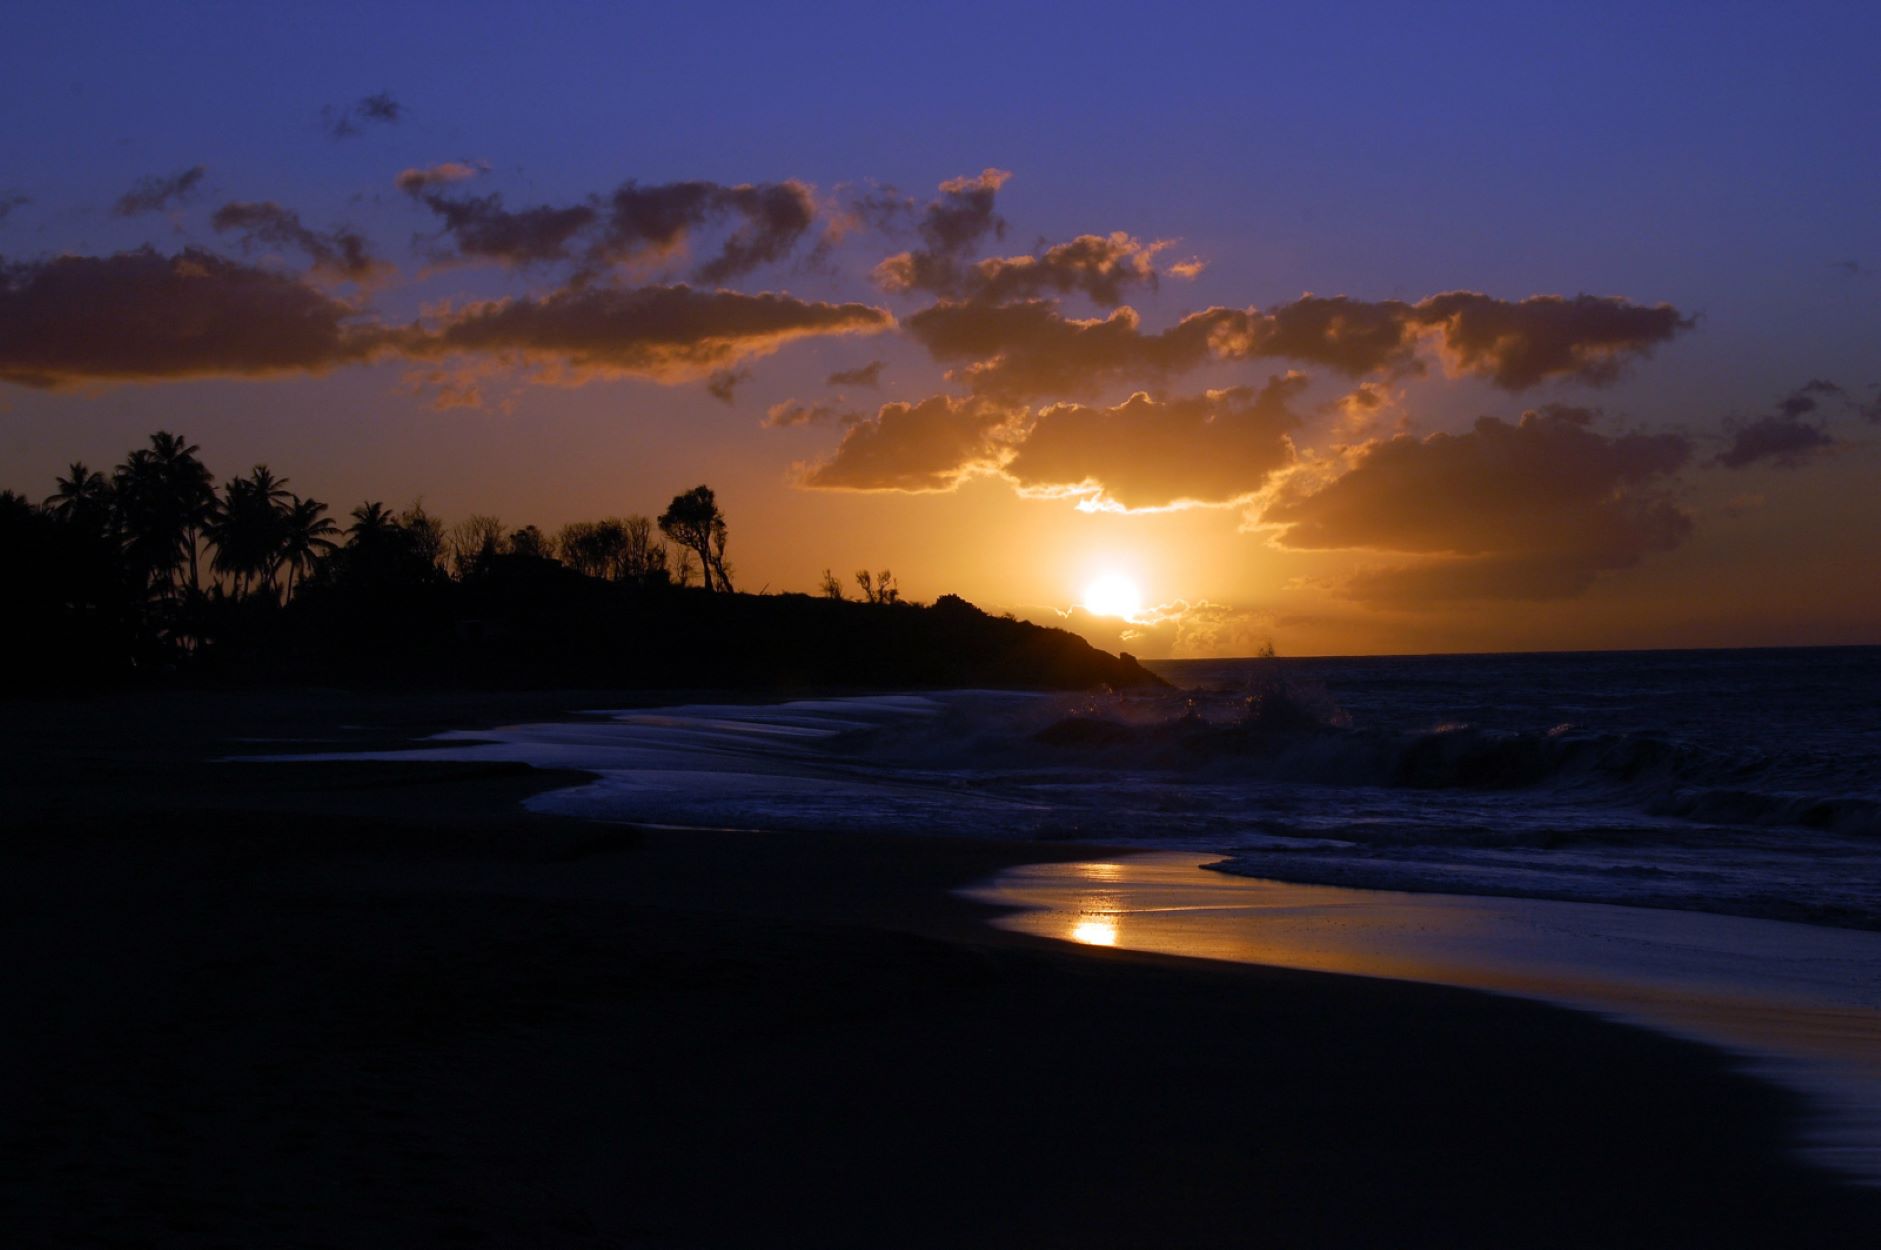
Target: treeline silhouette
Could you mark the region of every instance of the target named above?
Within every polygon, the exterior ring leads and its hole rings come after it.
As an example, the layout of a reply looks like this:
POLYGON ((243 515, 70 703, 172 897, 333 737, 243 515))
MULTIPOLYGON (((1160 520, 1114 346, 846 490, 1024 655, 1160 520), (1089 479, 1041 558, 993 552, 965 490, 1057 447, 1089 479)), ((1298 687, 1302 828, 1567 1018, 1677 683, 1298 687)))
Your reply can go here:
POLYGON ((818 594, 735 594, 726 518, 706 485, 676 495, 658 519, 632 515, 571 523, 552 533, 478 514, 449 526, 416 503, 400 511, 366 500, 341 519, 263 465, 219 485, 185 438, 161 431, 107 475, 75 462, 42 502, 0 491, 0 584, 7 585, 5 685, 14 690, 60 691, 148 681, 359 686, 595 686, 785 690, 988 686, 1074 688, 1158 683, 1129 656, 1112 657, 1065 631, 989 615, 951 594, 927 605, 902 600, 890 571, 857 573, 862 600, 849 600, 827 569, 818 594))

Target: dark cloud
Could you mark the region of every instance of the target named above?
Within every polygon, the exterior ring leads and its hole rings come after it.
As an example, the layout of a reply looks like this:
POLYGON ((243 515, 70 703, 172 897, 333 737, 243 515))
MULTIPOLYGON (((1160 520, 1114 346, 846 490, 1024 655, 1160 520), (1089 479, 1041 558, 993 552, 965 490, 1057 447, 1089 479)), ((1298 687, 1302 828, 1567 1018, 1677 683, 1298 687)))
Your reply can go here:
POLYGON ((936 492, 952 490, 971 473, 996 469, 1004 453, 1000 436, 1016 420, 1018 413, 974 397, 935 396, 916 403, 884 404, 875 417, 850 426, 831 458, 807 470, 801 483, 809 488, 868 491, 936 492))
POLYGON ((22 194, 0 195, 0 223, 4 222, 15 209, 30 203, 30 198, 22 194))
POLYGON ((1065 404, 1045 408, 1022 437, 1014 440, 1017 451, 1004 465, 1004 473, 1025 491, 1057 495, 1082 495, 1098 503, 1131 510, 1190 503, 1223 504, 1247 498, 1264 488, 1273 474, 1294 461, 1291 433, 1300 423, 1288 406, 1306 387, 1305 377, 1291 373, 1271 378, 1263 388, 1238 387, 1164 401, 1139 393, 1120 405, 1101 409, 1065 404))
POLYGON ((149 175, 142 178, 115 203, 113 210, 115 216, 128 217, 163 210, 174 202, 179 203, 187 200, 205 176, 206 166, 197 165, 170 175, 149 175))
POLYGON ((1730 444, 1714 461, 1725 468, 1739 469, 1766 463, 1776 467, 1797 468, 1815 451, 1835 445, 1836 439, 1817 422, 1804 419, 1818 413, 1825 400, 1839 401, 1837 405, 1871 419, 1881 415, 1873 404, 1865 404, 1836 382, 1818 378, 1807 381, 1777 401, 1770 413, 1732 429, 1730 444))
POLYGON ((719 221, 737 222, 715 257, 698 267, 697 280, 719 284, 786 257, 816 220, 816 203, 811 189, 800 182, 727 186, 702 180, 643 186, 631 180, 616 190, 607 200, 607 216, 594 255, 603 260, 631 260, 645 255, 664 256, 685 245, 692 232, 719 221))
POLYGON ((1052 300, 1027 300, 998 306, 969 300, 945 300, 908 318, 908 329, 938 361, 961 364, 952 375, 979 393, 1012 398, 1088 393, 1115 381, 1154 382, 1214 359, 1278 359, 1325 365, 1351 376, 1418 370, 1418 342, 1430 336, 1457 373, 1481 376, 1506 389, 1522 389, 1550 379, 1567 378, 1597 384, 1612 380, 1624 360, 1647 353, 1693 323, 1668 305, 1645 307, 1614 298, 1537 296, 1513 303, 1470 292, 1450 292, 1413 304, 1308 296, 1271 310, 1212 308, 1189 315, 1167 331, 1144 333, 1135 310, 1122 306, 1101 321, 1067 318, 1052 300))
POLYGON ((147 248, 103 257, 67 256, 0 269, 0 379, 25 386, 53 388, 84 383, 315 372, 369 358, 390 346, 383 330, 348 325, 354 310, 290 276, 240 263, 193 248, 171 257, 147 248))
POLYGON ((696 269, 697 280, 718 285, 787 256, 815 221, 816 203, 810 188, 798 182, 729 186, 700 181, 644 185, 629 181, 603 200, 560 207, 547 205, 512 212, 496 192, 481 197, 448 195, 442 188, 480 171, 460 162, 401 172, 396 184, 437 214, 458 256, 520 266, 573 260, 592 270, 611 264, 667 257, 687 247, 697 231, 729 223, 732 227, 713 256, 696 269))
POLYGON ((1715 461, 1726 468, 1739 469, 1766 462, 1779 467, 1798 467, 1810 452, 1833 445, 1835 440, 1818 426, 1792 417, 1773 414, 1748 423, 1736 431, 1728 448, 1715 461))
POLYGON ((833 372, 826 377, 826 386, 864 386, 874 388, 879 386, 881 373, 885 365, 885 361, 875 360, 865 365, 852 369, 833 372))
POLYGON ((397 125, 403 118, 406 108, 388 92, 382 91, 358 100, 349 106, 327 106, 322 109, 322 123, 333 138, 345 138, 359 135, 367 126, 382 125, 397 125))
POLYGON ((257 244, 298 249, 311 259, 316 270, 359 283, 372 280, 390 267, 373 256, 365 239, 356 232, 342 228, 322 233, 306 227, 296 213, 272 202, 237 202, 224 205, 212 217, 212 227, 218 232, 241 232, 245 244, 257 244))
POLYGON ((776 403, 769 408, 760 423, 765 428, 786 428, 800 426, 832 424, 852 425, 864 419, 859 413, 823 404, 807 405, 795 400, 776 403))
POLYGON ((544 296, 501 299, 470 304, 443 314, 429 329, 407 333, 402 344, 409 354, 434 357, 462 353, 498 358, 532 369, 536 381, 573 386, 599 378, 634 376, 667 382, 695 379, 775 351, 788 342, 807 337, 876 333, 894 326, 887 311, 860 304, 812 302, 776 293, 753 295, 676 285, 633 288, 572 286, 544 296))
POLYGON ((1602 572, 1632 566, 1652 552, 1674 549, 1690 535, 1691 518, 1664 494, 1665 482, 1690 459, 1690 443, 1678 434, 1599 434, 1587 410, 1558 407, 1525 413, 1518 425, 1485 416, 1463 435, 1401 436, 1364 445, 1345 473, 1321 485, 1302 473, 1281 489, 1260 513, 1261 523, 1280 527, 1277 544, 1294 549, 1358 549, 1426 557, 1417 563, 1361 573, 1344 587, 1353 597, 1413 606, 1425 600, 1558 598, 1579 594, 1602 572))
POLYGON ((716 371, 707 378, 706 387, 709 394, 728 405, 734 405, 737 388, 752 377, 751 370, 741 367, 716 371))
POLYGON ((1102 306, 1121 304, 1128 286, 1156 286, 1155 256, 1167 243, 1145 244, 1121 231, 1107 236, 1084 235, 1029 256, 987 258, 967 266, 929 253, 905 252, 882 261, 874 275, 883 288, 896 292, 919 289, 949 297, 995 303, 1053 295, 1084 294, 1102 306))
POLYGON ((452 197, 435 190, 435 183, 415 181, 406 189, 439 216, 458 256, 520 267, 569 260, 574 253, 574 240, 600 218, 596 209, 587 205, 557 207, 545 205, 514 211, 505 208, 500 195, 452 197))
POLYGON ((479 162, 447 161, 432 166, 407 168, 395 176, 395 185, 400 191, 416 196, 436 188, 472 178, 487 171, 487 166, 479 162))
POLYGON ((1484 376, 1504 389, 1522 390, 1552 378, 1567 377, 1598 384, 1612 380, 1625 360, 1645 354, 1696 323, 1668 304, 1642 306, 1614 297, 1537 295, 1513 303, 1473 292, 1455 291, 1427 298, 1413 312, 1418 324, 1440 329, 1444 351, 1457 371, 1484 376))
MULTIPOLYGON (((1007 225, 994 209, 998 190, 1011 176, 1010 172, 987 168, 979 176, 957 178, 941 183, 937 197, 928 203, 915 226, 923 246, 885 260, 875 270, 877 281, 890 290, 954 291, 962 284, 961 262, 989 236, 1002 239, 1007 225)), ((865 217, 892 228, 906 203, 890 197, 861 207, 865 217)))
POLYGON ((1777 403, 1777 415, 1793 419, 1801 417, 1815 411, 1819 406, 1822 398, 1847 398, 1846 393, 1842 387, 1833 382, 1820 379, 1811 379, 1777 403))

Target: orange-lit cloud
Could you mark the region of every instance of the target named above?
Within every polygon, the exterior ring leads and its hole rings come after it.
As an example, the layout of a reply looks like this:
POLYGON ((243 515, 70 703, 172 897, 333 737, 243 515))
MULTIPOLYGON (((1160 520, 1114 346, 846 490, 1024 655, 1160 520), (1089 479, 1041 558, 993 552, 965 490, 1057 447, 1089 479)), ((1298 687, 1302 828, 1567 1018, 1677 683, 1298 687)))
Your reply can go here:
POLYGON ((395 179, 395 185, 400 191, 416 196, 428 190, 473 178, 487 171, 488 166, 482 163, 450 161, 427 167, 408 168, 400 172, 395 179))
POLYGON ((1468 291, 1455 291, 1428 298, 1417 305, 1413 315, 1418 324, 1438 330, 1446 357, 1457 372, 1485 376, 1504 389, 1521 390, 1553 377, 1570 377, 1596 383, 1612 380, 1625 360, 1646 354, 1695 323, 1668 304, 1642 306, 1614 297, 1539 295, 1511 302, 1468 291))
POLYGON ((251 266, 194 248, 171 257, 148 248, 101 257, 67 256, 0 269, 0 380, 33 387, 53 388, 93 381, 159 380, 211 376, 261 376, 322 370, 367 359, 392 347, 383 328, 354 324, 355 310, 291 276, 251 266))
POLYGON ((1643 306, 1612 298, 1540 296, 1510 302, 1470 292, 1449 292, 1414 304, 1309 296, 1268 311, 1216 307, 1193 313, 1161 332, 1145 332, 1134 309, 1122 306, 1103 319, 1067 318, 1052 300, 1029 300, 994 306, 967 300, 945 300, 908 318, 908 330, 937 360, 956 365, 953 376, 981 394, 1017 400, 1056 394, 1087 394, 1115 381, 1153 383, 1211 360, 1279 359, 1324 365, 1351 376, 1420 370, 1418 346, 1430 337, 1453 372, 1481 376, 1506 389, 1522 389, 1556 377, 1598 384, 1611 380, 1624 360, 1645 354, 1692 324, 1669 305, 1643 306))
POLYGON ((629 288, 571 286, 543 296, 481 301, 450 310, 428 327, 404 332, 399 343, 407 354, 432 358, 462 353, 497 357, 527 369, 536 382, 574 386, 595 379, 633 376, 664 382, 691 380, 770 353, 792 341, 808 337, 875 333, 892 327, 893 319, 885 310, 860 304, 805 301, 778 293, 751 294, 676 285, 629 288))
POLYGON ((891 403, 883 406, 874 418, 851 425, 831 458, 806 470, 801 483, 810 488, 871 491, 932 492, 952 490, 967 476, 996 469, 1005 455, 1001 436, 1021 414, 973 397, 934 396, 916 403, 891 403))
POLYGON ((454 377, 468 363, 481 378, 495 369, 521 367, 533 381, 573 386, 596 378, 634 376, 667 383, 702 378, 806 337, 877 333, 894 325, 887 311, 865 305, 805 301, 784 294, 697 290, 686 286, 563 288, 543 296, 493 300, 448 307, 420 324, 393 326, 367 321, 351 306, 294 277, 192 248, 171 257, 149 248, 102 257, 67 256, 0 269, 0 380, 36 387, 59 387, 91 381, 147 381, 209 376, 262 376, 323 370, 382 357, 454 362, 454 377))
POLYGON ((791 399, 770 405, 760 423, 765 428, 787 428, 799 426, 832 424, 853 425, 865 418, 859 413, 825 404, 806 404, 791 399))
POLYGON ((1106 236, 1084 235, 1028 256, 986 258, 968 265, 937 262, 932 254, 907 252, 885 259, 875 270, 876 281, 889 291, 899 292, 918 289, 955 298, 994 303, 1052 295, 1083 294, 1102 306, 1121 304, 1127 287, 1156 285, 1155 255, 1168 246, 1165 242, 1145 244, 1121 231, 1106 236))
MULTIPOLYGON (((1003 237, 1007 225, 994 209, 998 190, 1012 175, 1008 172, 987 167, 979 176, 955 178, 940 184, 938 196, 927 204, 916 226, 923 246, 884 260, 876 269, 876 280, 888 290, 950 290, 958 280, 958 271, 963 258, 971 254, 988 236, 1003 237)), ((879 228, 894 231, 903 215, 912 213, 912 201, 892 193, 868 197, 856 204, 856 212, 879 228)))
POLYGON ((306 227, 297 214, 273 202, 234 202, 223 205, 214 215, 210 224, 218 232, 240 232, 246 245, 257 243, 297 249, 312 259, 315 270, 353 282, 370 282, 390 271, 391 267, 374 256, 362 234, 342 228, 322 233, 306 227))
POLYGON ((1291 433, 1300 423, 1288 405, 1307 386, 1305 377, 1291 373, 1271 378, 1263 388, 1237 387, 1163 402, 1140 392, 1118 406, 1103 409, 1066 404, 1045 408, 1015 445, 1016 449, 1003 472, 1024 490, 1055 495, 1083 495, 1093 502, 1133 510, 1189 503, 1224 504, 1248 498, 1266 486, 1271 475, 1294 461, 1291 433))
POLYGON ((1321 483, 1303 474, 1280 491, 1260 512, 1261 524, 1279 527, 1276 544, 1291 549, 1354 549, 1422 556, 1419 562, 1362 572, 1344 590, 1355 598, 1411 606, 1437 600, 1557 598, 1581 593, 1601 572, 1629 567, 1649 554, 1678 547, 1691 532, 1691 518, 1665 494, 1667 479, 1690 460, 1691 444, 1677 434, 1599 434, 1587 410, 1555 408, 1525 413, 1517 425, 1485 416, 1467 433, 1395 438, 1367 444, 1354 454, 1348 472, 1321 483))

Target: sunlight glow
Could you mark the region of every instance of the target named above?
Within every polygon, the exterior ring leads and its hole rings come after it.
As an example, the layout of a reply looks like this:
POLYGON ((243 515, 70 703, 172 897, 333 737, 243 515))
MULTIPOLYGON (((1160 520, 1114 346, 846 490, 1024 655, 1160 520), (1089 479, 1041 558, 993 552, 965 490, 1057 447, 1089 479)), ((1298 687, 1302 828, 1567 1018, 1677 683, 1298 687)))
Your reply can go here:
POLYGON ((1095 615, 1131 619, 1142 609, 1141 594, 1133 581, 1119 574, 1111 573, 1097 578, 1085 588, 1082 604, 1085 610, 1095 615))
POLYGON ((1083 918, 1072 927, 1070 934, 1072 940, 1084 944, 1107 946, 1114 946, 1118 939, 1118 927, 1113 919, 1106 917, 1083 918))

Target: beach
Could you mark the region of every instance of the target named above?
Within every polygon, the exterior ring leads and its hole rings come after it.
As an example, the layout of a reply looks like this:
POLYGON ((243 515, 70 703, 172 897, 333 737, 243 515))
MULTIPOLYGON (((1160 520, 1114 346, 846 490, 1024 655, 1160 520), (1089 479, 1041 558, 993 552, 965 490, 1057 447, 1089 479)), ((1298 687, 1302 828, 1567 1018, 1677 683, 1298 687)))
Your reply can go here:
POLYGON ((543 720, 632 701, 615 691, 521 695, 136 694, 8 704, 5 717, 6 1011, 4 1224, 10 1245, 652 1246, 1862 1246, 1881 1238, 1881 1197, 1805 1164, 1794 1151, 1797 1099, 1736 1071, 1721 1052, 1574 1011, 1466 990, 1079 946, 991 926, 989 909, 955 893, 1018 865, 1102 857, 1091 844, 840 832, 631 828, 526 810, 522 800, 583 778, 518 764, 427 761, 227 762, 229 754, 386 750, 436 731, 543 720))

